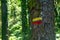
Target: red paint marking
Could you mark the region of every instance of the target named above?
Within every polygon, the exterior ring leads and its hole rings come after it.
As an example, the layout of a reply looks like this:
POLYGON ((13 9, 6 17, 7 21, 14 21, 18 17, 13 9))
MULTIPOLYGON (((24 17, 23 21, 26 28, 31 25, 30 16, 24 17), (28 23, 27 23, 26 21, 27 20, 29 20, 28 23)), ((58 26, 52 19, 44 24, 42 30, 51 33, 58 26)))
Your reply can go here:
POLYGON ((38 21, 33 22, 31 23, 37 25, 42 24, 42 21, 40 20, 38 21))

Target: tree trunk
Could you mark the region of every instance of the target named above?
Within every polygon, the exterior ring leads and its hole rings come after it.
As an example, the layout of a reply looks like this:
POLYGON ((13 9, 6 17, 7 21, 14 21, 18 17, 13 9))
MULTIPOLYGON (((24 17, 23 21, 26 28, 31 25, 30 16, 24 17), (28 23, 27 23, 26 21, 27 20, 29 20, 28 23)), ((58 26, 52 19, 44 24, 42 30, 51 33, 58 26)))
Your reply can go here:
POLYGON ((27 26, 27 18, 26 7, 26 0, 22 0, 21 3, 21 13, 22 19, 21 17, 22 21, 22 30, 23 36, 23 40, 26 40, 26 36, 27 26))
POLYGON ((8 16, 7 11, 7 0, 1 0, 1 5, 2 17, 2 40, 8 40, 8 25, 7 14, 8 16))
MULTIPOLYGON (((30 40, 55 40, 55 32, 54 32, 54 16, 56 15, 54 14, 54 0, 35 0, 33 3, 36 3, 36 5, 35 6, 31 6, 29 11, 30 11, 30 25, 32 29, 32 35, 30 40), (39 22, 38 22, 38 20, 37 20, 38 18, 42 18, 41 20, 39 20, 39 22), (35 22, 33 23, 33 21, 35 22), (36 23, 35 21, 37 21, 36 23), (32 7, 32 8, 31 7, 32 7), (34 19, 34 20, 33 19, 34 19), (40 23, 39 23, 40 22, 40 23)), ((28 4, 28 5, 30 5, 28 4)))

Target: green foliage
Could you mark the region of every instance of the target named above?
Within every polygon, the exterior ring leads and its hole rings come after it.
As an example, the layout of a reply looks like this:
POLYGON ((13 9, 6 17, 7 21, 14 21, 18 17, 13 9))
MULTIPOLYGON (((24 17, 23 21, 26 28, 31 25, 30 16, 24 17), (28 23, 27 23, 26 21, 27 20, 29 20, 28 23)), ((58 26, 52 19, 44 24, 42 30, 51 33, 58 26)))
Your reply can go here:
MULTIPOLYGON (((1 0, 0 2, 0 30, 1 28, 1 0)), ((0 31, 1 33, 1 29, 0 31)))
POLYGON ((56 0, 57 3, 60 3, 60 0, 56 0))
MULTIPOLYGON (((23 31, 22 33, 22 22, 21 17, 22 19, 21 12, 21 0, 6 0, 9 2, 7 3, 8 9, 8 23, 9 29, 8 27, 9 31, 9 40, 23 40, 24 34, 26 38, 26 40, 30 40, 28 39, 31 37, 30 33, 31 35, 30 31, 31 32, 29 25, 29 23, 26 24, 27 28, 25 30, 25 35, 23 31)), ((57 16, 55 17, 55 21, 56 33, 60 33, 60 0, 56 0, 57 4, 55 4, 57 12, 58 12, 57 16)), ((27 1, 29 5, 28 4, 29 8, 33 9, 32 8, 36 6, 36 1, 34 0, 27 0, 27 1)), ((0 4, 0 38, 1 36, 1 2, 0 4)), ((27 20, 28 23, 30 21, 28 19, 30 18, 28 16, 30 15, 27 13, 25 13, 29 15, 26 16, 27 20)), ((23 5, 23 7, 24 7, 24 6, 23 5)), ((27 9, 27 8, 26 7, 26 9, 27 9)), ((25 23, 25 20, 24 21, 25 23)))
POLYGON ((60 0, 56 0, 56 4, 55 5, 57 13, 56 15, 58 16, 55 17, 55 21, 56 33, 60 33, 60 0))

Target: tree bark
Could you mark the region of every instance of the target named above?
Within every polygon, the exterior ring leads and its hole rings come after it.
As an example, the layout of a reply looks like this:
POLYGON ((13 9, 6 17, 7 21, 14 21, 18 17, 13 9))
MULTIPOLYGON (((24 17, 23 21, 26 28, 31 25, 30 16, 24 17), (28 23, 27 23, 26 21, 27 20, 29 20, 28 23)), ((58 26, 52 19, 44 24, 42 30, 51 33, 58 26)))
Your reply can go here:
POLYGON ((2 17, 2 40, 8 40, 8 25, 7 14, 8 16, 7 11, 7 0, 1 0, 1 5, 2 17))
POLYGON ((30 25, 32 29, 32 35, 30 40, 57 40, 55 39, 55 35, 54 22, 55 15, 54 12, 54 0, 37 0, 39 1, 35 0, 37 2, 33 2, 37 4, 29 10, 30 12, 30 25), (42 18, 42 24, 37 25, 33 24, 32 25, 32 20, 35 18, 37 18, 40 17, 42 18), (39 5, 40 5, 40 6, 39 7, 39 5))

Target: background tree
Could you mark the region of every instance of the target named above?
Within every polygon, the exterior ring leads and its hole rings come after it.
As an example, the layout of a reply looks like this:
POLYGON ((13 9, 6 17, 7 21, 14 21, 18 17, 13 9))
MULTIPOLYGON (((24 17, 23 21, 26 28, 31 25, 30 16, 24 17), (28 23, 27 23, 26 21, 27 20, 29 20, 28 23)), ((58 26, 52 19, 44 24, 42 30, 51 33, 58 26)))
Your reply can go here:
POLYGON ((21 17, 22 21, 22 28, 23 36, 23 40, 26 40, 27 28, 27 18, 26 7, 26 0, 22 0, 21 3, 21 13, 22 19, 21 17))
POLYGON ((2 40, 8 40, 8 22, 7 15, 8 17, 7 8, 7 0, 1 0, 1 6, 2 18, 2 40))

